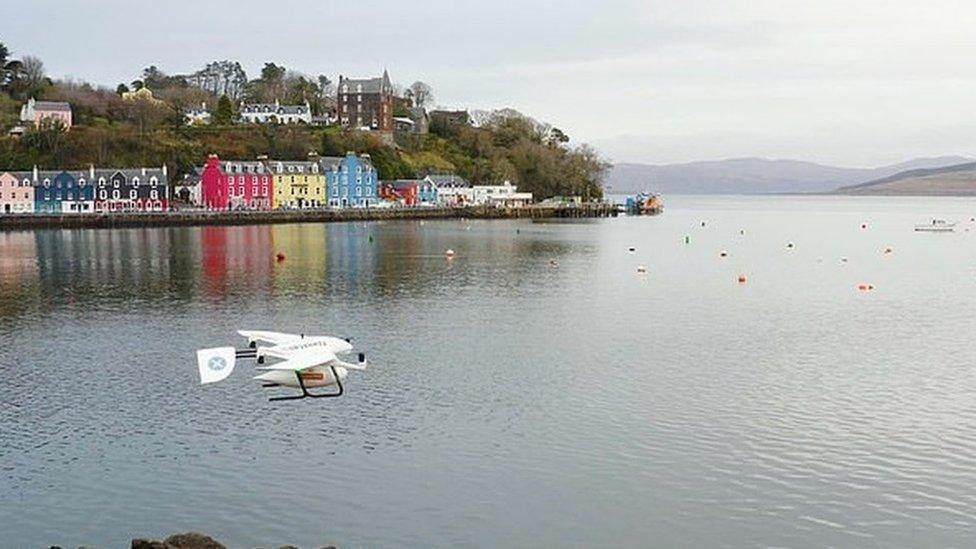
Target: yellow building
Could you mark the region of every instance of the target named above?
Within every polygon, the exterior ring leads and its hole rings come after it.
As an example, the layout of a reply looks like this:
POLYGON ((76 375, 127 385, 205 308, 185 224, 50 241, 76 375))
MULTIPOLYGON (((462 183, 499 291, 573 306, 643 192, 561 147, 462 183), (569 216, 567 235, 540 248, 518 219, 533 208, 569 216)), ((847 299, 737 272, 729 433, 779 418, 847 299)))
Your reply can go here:
POLYGON ((294 209, 313 208, 323 207, 327 204, 325 175, 317 161, 281 161, 271 160, 266 163, 273 176, 273 184, 274 190, 272 204, 272 208, 294 209))

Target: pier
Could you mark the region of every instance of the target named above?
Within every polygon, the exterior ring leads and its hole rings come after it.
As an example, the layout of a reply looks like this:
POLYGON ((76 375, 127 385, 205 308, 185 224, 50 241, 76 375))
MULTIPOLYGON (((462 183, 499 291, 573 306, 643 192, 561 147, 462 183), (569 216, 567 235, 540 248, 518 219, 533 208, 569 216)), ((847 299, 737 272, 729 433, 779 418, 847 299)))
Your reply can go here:
POLYGON ((319 223, 355 221, 464 218, 475 219, 521 219, 614 217, 618 215, 618 206, 611 203, 584 203, 565 205, 545 205, 541 204, 519 207, 473 206, 467 207, 411 208, 365 208, 255 211, 215 211, 187 210, 168 212, 124 212, 97 214, 24 214, 0 215, 0 231, 44 229, 110 228, 221 225, 240 225, 294 223, 319 223))

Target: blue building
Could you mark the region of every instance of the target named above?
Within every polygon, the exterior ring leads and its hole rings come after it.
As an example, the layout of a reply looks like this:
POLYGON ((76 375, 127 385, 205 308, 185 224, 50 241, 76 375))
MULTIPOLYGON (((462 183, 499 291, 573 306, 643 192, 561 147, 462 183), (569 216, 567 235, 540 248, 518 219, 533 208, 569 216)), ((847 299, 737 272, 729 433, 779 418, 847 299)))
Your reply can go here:
POLYGON ((325 157, 320 159, 323 171, 326 175, 327 197, 329 206, 341 208, 346 207, 368 207, 374 205, 378 200, 378 174, 367 154, 357 155, 351 152, 344 157, 325 157))
POLYGON ((426 178, 418 182, 418 199, 421 204, 437 204, 438 200, 438 187, 430 178, 426 178))
POLYGON ((72 173, 67 171, 40 171, 35 168, 30 174, 31 183, 34 188, 34 212, 39 213, 91 213, 94 208, 94 189, 85 172, 72 173))

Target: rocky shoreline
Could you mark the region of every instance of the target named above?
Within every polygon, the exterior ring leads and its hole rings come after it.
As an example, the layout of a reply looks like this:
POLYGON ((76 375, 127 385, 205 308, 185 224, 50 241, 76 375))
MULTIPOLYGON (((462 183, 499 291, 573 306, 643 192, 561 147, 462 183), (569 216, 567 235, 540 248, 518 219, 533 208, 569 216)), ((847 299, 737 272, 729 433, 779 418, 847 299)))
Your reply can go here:
MULTIPOLYGON (((130 549, 228 549, 227 547, 211 537, 207 535, 195 532, 190 532, 172 535, 163 540, 155 540, 143 538, 136 538, 131 541, 130 549)), ((285 545, 273 549, 301 549, 291 545, 285 545)), ((332 545, 326 545, 316 549, 337 549, 332 545)), ((82 546, 77 549, 99 549, 91 546, 82 546)), ((48 549, 65 549, 59 546, 52 546, 48 549)))

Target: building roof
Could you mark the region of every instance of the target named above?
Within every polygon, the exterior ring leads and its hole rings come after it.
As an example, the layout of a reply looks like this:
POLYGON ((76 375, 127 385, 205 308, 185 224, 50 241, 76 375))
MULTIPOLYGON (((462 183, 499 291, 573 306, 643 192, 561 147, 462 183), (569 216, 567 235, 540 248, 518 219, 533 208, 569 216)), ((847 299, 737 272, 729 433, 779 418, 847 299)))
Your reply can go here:
POLYGON ((464 179, 464 178, 454 174, 431 174, 426 177, 438 187, 452 187, 456 188, 465 187, 470 187, 470 183, 464 179))
POLYGON ((55 111, 70 112, 71 110, 70 104, 66 102, 37 101, 36 101, 35 101, 33 105, 34 110, 49 111, 55 111))
MULTIPOLYGON (((130 169, 104 168, 104 169, 94 169, 94 178, 99 178, 104 177, 108 179, 115 175, 116 173, 120 173, 128 180, 134 177, 146 178, 155 177, 161 182, 166 183, 167 176, 164 170, 160 168, 138 168, 130 169)), ((81 174, 87 176, 91 175, 88 170, 81 170, 81 174)))
POLYGON ((362 93, 366 94, 391 93, 392 89, 388 73, 384 70, 383 76, 371 78, 345 78, 340 75, 339 88, 339 93, 362 93), (348 89, 343 86, 349 86, 348 89))
POLYGON ((319 167, 319 163, 315 161, 290 161, 268 160, 267 165, 270 171, 277 174, 298 173, 312 173, 316 174, 320 173, 319 167))
POLYGON ((282 105, 275 103, 256 103, 254 104, 242 104, 240 112, 243 114, 256 113, 279 114, 293 114, 298 115, 310 112, 308 104, 294 105, 282 105))
POLYGON ((220 160, 220 168, 226 173, 265 173, 266 169, 265 164, 259 160, 220 160))

